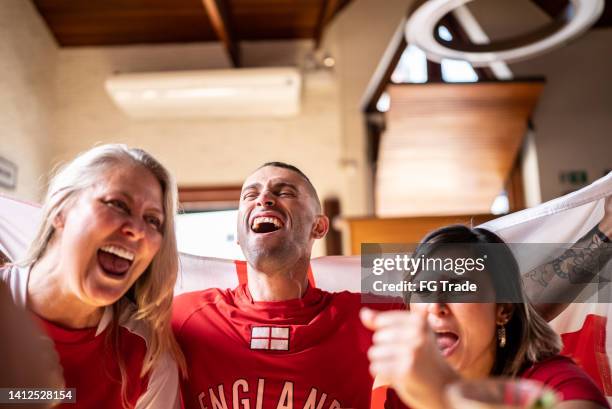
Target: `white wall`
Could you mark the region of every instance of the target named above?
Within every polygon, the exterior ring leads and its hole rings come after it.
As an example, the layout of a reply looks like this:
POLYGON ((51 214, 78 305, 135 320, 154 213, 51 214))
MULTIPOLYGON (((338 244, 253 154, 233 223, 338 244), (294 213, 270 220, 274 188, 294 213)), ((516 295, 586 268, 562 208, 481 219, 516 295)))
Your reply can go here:
POLYGON ((516 64, 511 67, 517 75, 545 75, 546 84, 533 118, 535 133, 535 143, 537 147, 542 200, 546 201, 559 196, 573 189, 570 185, 562 184, 559 178, 560 172, 571 170, 587 170, 589 183, 601 177, 606 169, 612 169, 612 82, 610 76, 612 72, 611 46, 612 42, 612 29, 599 29, 590 31, 585 35, 567 46, 535 59, 516 64))
MULTIPOLYGON (((348 214, 365 214, 369 203, 368 168, 365 159, 365 136, 359 104, 363 92, 390 37, 406 7, 402 1, 393 0, 394 8, 382 8, 374 0, 357 0, 346 9, 335 31, 334 55, 339 63, 335 71, 305 73, 301 114, 293 118, 245 120, 213 119, 191 120, 134 120, 127 117, 115 107, 103 88, 104 80, 114 72, 128 72, 228 68, 228 60, 220 44, 158 45, 151 46, 64 48, 58 49, 30 1, 2 0, 0 38, 10 38, 1 44, 2 91, 10 98, 3 98, 0 119, 2 130, 2 154, 15 162, 27 159, 20 167, 19 189, 12 193, 18 197, 40 201, 46 175, 51 168, 97 143, 121 142, 146 149, 162 160, 176 175, 180 185, 213 185, 240 184, 246 175, 264 161, 281 160, 296 164, 311 177, 322 198, 339 197, 344 212, 348 214), (372 18, 371 32, 362 30, 363 24, 372 18)), ((311 41, 242 43, 243 60, 246 66, 298 65, 312 48, 311 41)), ((320 244, 315 252, 322 253, 320 244)))
MULTIPOLYGON (((157 157, 175 174, 180 185, 189 186, 240 185, 245 177, 262 163, 272 160, 286 161, 300 167, 312 180, 322 198, 341 195, 340 188, 342 181, 339 176, 340 142, 340 119, 337 84, 333 74, 326 72, 305 74, 301 112, 295 117, 280 119, 203 119, 181 120, 137 120, 129 118, 117 109, 104 90, 104 80, 114 72, 223 68, 227 68, 227 60, 219 44, 199 44, 185 46, 172 45, 62 49, 59 54, 59 62, 55 85, 57 90, 58 105, 54 113, 56 119, 55 136, 56 160, 66 160, 97 143, 119 142, 143 148, 157 157)), ((246 65, 294 65, 293 60, 312 47, 310 42, 244 45, 246 65)), ((315 254, 322 255, 322 246, 318 245, 315 254)), ((340 199, 349 203, 353 198, 345 196, 340 199)))
MULTIPOLYGON (((391 37, 408 6, 405 0, 388 0, 382 8, 377 0, 354 0, 327 30, 325 46, 337 60, 336 70, 305 74, 301 113, 296 118, 245 120, 226 119, 137 121, 126 117, 115 107, 103 89, 103 80, 113 72, 226 68, 228 63, 222 48, 217 44, 74 48, 60 50, 56 86, 58 98, 56 133, 56 160, 68 159, 80 151, 100 142, 122 142, 145 148, 162 160, 176 175, 181 185, 205 185, 238 184, 258 165, 268 160, 281 160, 295 164, 307 173, 317 188, 322 199, 334 196, 340 198, 343 215, 364 215, 371 211, 371 187, 369 183, 369 169, 365 156, 366 145, 364 124, 360 106, 362 95, 391 37)), ((312 48, 310 41, 292 42, 262 42, 242 44, 244 66, 298 65, 312 48)), ((323 254, 320 243, 315 250, 315 254, 323 254)))
POLYGON ((16 164, 18 168, 16 189, 11 190, 0 188, 0 192, 36 202, 40 200, 49 167, 52 131, 51 112, 54 100, 53 85, 57 56, 57 45, 30 1, 18 0, 1 0, 0 6, 0 156, 16 164))
MULTIPOLYGON (((560 182, 558 173, 569 170, 587 170, 590 182, 602 176, 604 171, 612 168, 612 82, 610 78, 612 71, 611 45, 612 41, 612 28, 589 30, 586 34, 564 46, 535 58, 509 65, 516 77, 545 76, 546 83, 533 117, 534 136, 541 190, 541 199, 545 201, 560 196, 573 188, 560 182)), ((549 23, 551 18, 529 0, 490 0, 470 2, 470 8, 485 31, 493 38, 502 38, 526 32, 549 23)))
POLYGON ((343 189, 359 200, 341 202, 343 214, 349 216, 360 216, 373 214, 373 192, 371 184, 371 169, 366 159, 367 142, 364 116, 360 105, 367 86, 395 31, 408 10, 412 0, 355 0, 331 23, 326 32, 323 47, 336 57, 340 91, 340 107, 342 130, 342 157, 344 165, 343 170, 343 189))

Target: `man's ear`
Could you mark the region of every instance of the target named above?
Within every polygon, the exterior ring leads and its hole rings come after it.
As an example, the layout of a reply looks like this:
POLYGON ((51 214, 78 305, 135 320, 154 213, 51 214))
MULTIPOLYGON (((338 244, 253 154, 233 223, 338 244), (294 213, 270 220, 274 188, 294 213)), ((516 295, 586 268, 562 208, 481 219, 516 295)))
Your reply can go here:
POLYGON ((329 229, 330 222, 328 217, 324 215, 317 215, 315 221, 312 231, 313 238, 318 239, 323 238, 327 233, 329 229))
POLYGON ((505 325, 511 318, 514 312, 515 308, 514 304, 510 303, 498 303, 496 311, 496 325, 505 325))

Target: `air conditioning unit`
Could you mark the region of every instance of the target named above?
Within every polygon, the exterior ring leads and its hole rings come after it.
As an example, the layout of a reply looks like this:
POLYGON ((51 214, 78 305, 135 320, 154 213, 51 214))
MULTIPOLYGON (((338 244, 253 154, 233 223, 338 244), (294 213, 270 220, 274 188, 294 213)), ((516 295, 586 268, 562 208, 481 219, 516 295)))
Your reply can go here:
POLYGON ((106 79, 106 89, 116 104, 129 116, 141 118, 252 117, 284 117, 298 114, 300 106, 301 75, 297 68, 248 68, 240 69, 118 74, 106 79))

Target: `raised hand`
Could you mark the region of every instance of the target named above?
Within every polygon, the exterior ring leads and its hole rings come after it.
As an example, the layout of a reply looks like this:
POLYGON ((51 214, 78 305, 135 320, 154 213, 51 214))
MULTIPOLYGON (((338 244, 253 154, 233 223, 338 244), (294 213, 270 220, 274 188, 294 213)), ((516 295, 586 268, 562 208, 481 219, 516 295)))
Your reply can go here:
POLYGON ((392 386, 404 403, 412 408, 442 408, 447 407, 444 398, 444 390, 447 385, 459 379, 459 375, 448 365, 439 351, 434 334, 428 324, 426 314, 420 314, 403 311, 377 312, 364 308, 359 316, 366 327, 374 331, 373 344, 367 353, 370 360, 370 371, 372 375, 392 386))

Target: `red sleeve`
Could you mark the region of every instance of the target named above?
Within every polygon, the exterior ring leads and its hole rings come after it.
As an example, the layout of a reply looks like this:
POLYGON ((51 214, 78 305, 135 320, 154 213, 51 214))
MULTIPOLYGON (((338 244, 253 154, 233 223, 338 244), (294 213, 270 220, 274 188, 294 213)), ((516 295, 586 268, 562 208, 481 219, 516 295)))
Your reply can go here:
POLYGON ((569 358, 561 356, 556 356, 541 362, 537 363, 525 371, 520 377, 539 381, 543 383, 561 394, 563 401, 580 400, 595 402, 607 408, 611 408, 603 394, 587 374, 581 369, 569 358))
MULTIPOLYGON (((535 380, 541 382, 562 395, 562 401, 581 400, 594 402, 606 408, 610 408, 609 404, 603 394, 587 374, 581 369, 569 358, 560 356, 556 356, 547 360, 534 365, 525 371, 521 376, 522 378, 535 380)), ((387 389, 386 398, 384 405, 384 409, 410 409, 401 400, 393 389, 387 389)))
POLYGON ((182 294, 177 296, 173 299, 171 324, 176 338, 179 339, 181 330, 186 321, 195 313, 206 306, 207 304, 214 303, 217 298, 223 295, 222 291, 218 289, 209 289, 201 291, 196 291, 182 294))

